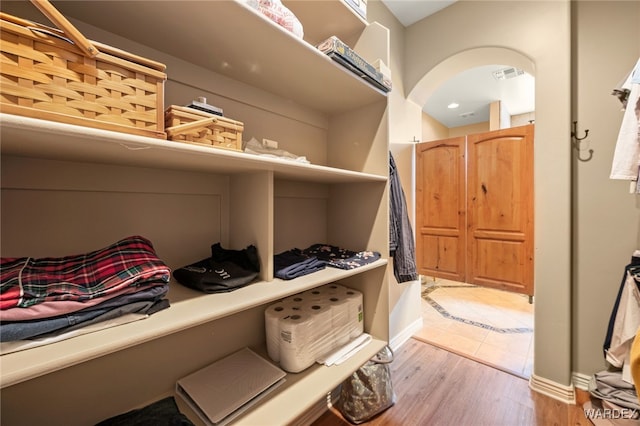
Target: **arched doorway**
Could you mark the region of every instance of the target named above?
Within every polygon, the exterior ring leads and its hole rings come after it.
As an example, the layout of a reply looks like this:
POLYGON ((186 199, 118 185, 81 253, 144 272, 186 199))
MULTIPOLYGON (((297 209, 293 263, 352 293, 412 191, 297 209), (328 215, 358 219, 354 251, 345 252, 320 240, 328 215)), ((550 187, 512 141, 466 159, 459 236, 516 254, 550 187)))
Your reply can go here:
MULTIPOLYGON (((471 218, 475 216, 469 206, 476 205, 467 198, 467 179, 474 177, 467 171, 482 169, 480 159, 467 149, 467 138, 473 138, 498 146, 484 153, 501 157, 499 164, 515 166, 495 169, 495 161, 490 158, 485 159, 486 176, 505 173, 496 183, 517 185, 519 199, 525 197, 532 211, 532 136, 528 136, 527 150, 518 149, 525 139, 508 136, 526 128, 498 131, 511 127, 510 115, 506 120, 489 113, 491 101, 501 100, 504 108, 504 90, 518 83, 526 90, 523 97, 531 99, 521 112, 532 113, 534 93, 533 76, 524 71, 521 80, 497 81, 492 77, 493 71, 510 67, 517 69, 531 61, 510 50, 491 48, 465 52, 442 63, 432 71, 438 78, 425 82, 422 94, 426 96, 424 112, 445 125, 449 132, 442 137, 442 130, 425 131, 431 120, 423 121, 423 142, 416 147, 416 187, 417 193, 416 230, 417 264, 425 279, 422 287, 424 328, 415 336, 451 351, 528 379, 532 371, 533 307, 519 294, 507 293, 501 290, 525 292, 519 285, 529 283, 526 294, 532 295, 532 276, 526 277, 516 272, 531 271, 532 261, 533 213, 511 208, 511 201, 500 209, 500 197, 513 197, 514 193, 493 192, 494 210, 501 212, 494 225, 500 227, 500 221, 510 230, 518 222, 526 230, 527 239, 520 241, 495 239, 501 232, 490 232, 492 236, 478 240, 469 236, 476 235, 471 218), (463 106, 464 111, 474 111, 474 117, 461 119, 452 111, 440 111, 434 104, 434 98, 443 108, 446 98, 456 98, 463 106), (485 241, 482 251, 475 250, 478 241, 485 241), (517 157, 503 158, 505 154, 518 151, 517 157), (471 273, 472 269, 482 270, 489 275, 471 273), (436 132, 440 134, 435 140, 427 139, 436 132), (529 247, 527 255, 521 249, 523 245, 529 247), (491 268, 478 268, 475 264, 482 264, 491 268)), ((492 214, 484 218, 490 221, 492 214)), ((532 128, 525 133, 532 134, 532 128)))
POLYGON ((567 298, 570 285, 568 281, 558 279, 569 267, 562 259, 570 253, 563 251, 570 235, 553 233, 564 221, 565 205, 553 205, 552 199, 559 199, 564 183, 568 184, 569 178, 564 176, 566 165, 563 161, 565 155, 569 161, 569 151, 562 150, 562 155, 557 144, 551 142, 557 139, 564 141, 567 137, 560 132, 569 125, 560 125, 558 118, 566 116, 566 111, 556 106, 557 96, 553 91, 563 80, 548 80, 551 71, 546 60, 538 64, 524 54, 512 49, 497 47, 481 47, 455 53, 428 69, 412 88, 407 88, 407 98, 422 106, 434 90, 451 76, 468 68, 498 63, 512 65, 536 77, 536 131, 534 181, 537 189, 534 204, 537 225, 535 231, 535 253, 536 257, 535 276, 536 319, 535 324, 535 365, 530 381, 534 389, 549 385, 547 378, 563 376, 567 379, 557 379, 551 384, 554 397, 572 400, 574 387, 563 385, 570 382, 570 367, 564 363, 552 362, 540 348, 562 341, 562 347, 571 343, 564 337, 570 334, 569 323, 564 321, 569 315, 569 305, 557 304, 567 298), (539 69, 545 69, 549 72, 542 76, 539 69), (545 334, 545 330, 554 332, 545 334))

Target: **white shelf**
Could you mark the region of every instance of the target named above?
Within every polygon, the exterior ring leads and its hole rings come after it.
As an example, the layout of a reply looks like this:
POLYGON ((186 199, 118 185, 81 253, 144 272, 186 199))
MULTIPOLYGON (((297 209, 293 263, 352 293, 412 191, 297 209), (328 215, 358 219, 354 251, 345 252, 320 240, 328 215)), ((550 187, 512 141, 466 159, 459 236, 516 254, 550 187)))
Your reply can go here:
MULTIPOLYGON (((374 338, 357 353, 340 365, 334 365, 329 367, 317 364, 297 374, 287 374, 285 382, 273 391, 258 405, 236 419, 234 424, 241 425, 279 425, 290 424, 291 420, 301 416, 315 404, 322 397, 334 389, 356 370, 373 357, 385 346, 386 342, 374 338), (295 404, 291 403, 295 400, 295 404)), ((259 354, 268 359, 268 355, 263 351, 258 350, 259 354)), ((181 403, 181 408, 185 412, 189 412, 185 405, 181 403)))
POLYGON ((0 130, 2 155, 8 155, 94 163, 113 164, 225 174, 270 171, 278 178, 325 183, 366 182, 385 181, 387 177, 316 165, 306 164, 285 160, 268 158, 240 152, 97 129, 0 113, 0 130))
POLYGON ((366 28, 368 24, 365 19, 358 14, 353 8, 341 0, 283 0, 283 4, 293 12, 300 21, 304 23, 304 39, 314 46, 333 35, 337 36, 343 41, 349 45, 353 43, 352 37, 357 37, 366 28))
POLYGON ((387 261, 382 259, 353 270, 344 270, 328 267, 321 271, 292 280, 275 279, 270 282, 257 282, 232 292, 219 294, 205 294, 185 287, 172 281, 170 285, 169 298, 171 302, 171 307, 155 314, 146 319, 83 335, 51 344, 3 355, 0 359, 1 372, 0 379, 0 389, 55 371, 93 359, 161 337, 212 321, 322 285, 333 282, 374 269, 385 266, 387 261))
MULTIPOLYGON (((140 7, 137 1, 98 1, 89 2, 75 1, 53 2, 64 15, 93 25, 199 66, 325 113, 340 113, 384 99, 387 95, 336 63, 312 45, 300 39, 240 1, 168 1, 154 2, 153 7, 140 7)), ((348 8, 341 2, 333 0, 327 3, 334 6, 327 8, 315 1, 301 1, 295 6, 311 12, 321 10, 326 12, 326 20, 316 16, 316 22, 331 22, 331 10, 348 8)), ((347 24, 347 28, 362 32, 363 22, 358 25, 347 24)), ((171 77, 171 68, 166 73, 171 77)))

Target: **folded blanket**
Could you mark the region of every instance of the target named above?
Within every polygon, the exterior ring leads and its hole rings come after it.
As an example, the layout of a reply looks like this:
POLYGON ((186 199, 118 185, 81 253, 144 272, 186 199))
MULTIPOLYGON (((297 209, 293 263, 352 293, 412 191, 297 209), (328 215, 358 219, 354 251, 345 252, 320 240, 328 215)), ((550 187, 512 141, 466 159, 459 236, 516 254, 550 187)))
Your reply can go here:
POLYGON ((67 300, 84 301, 119 292, 122 288, 135 287, 143 287, 148 282, 169 281, 170 269, 158 258, 150 241, 140 236, 131 236, 99 250, 83 254, 61 257, 51 257, 36 259, 28 257, 18 258, 0 258, 0 310, 18 307, 24 308, 47 301, 58 300, 67 300))

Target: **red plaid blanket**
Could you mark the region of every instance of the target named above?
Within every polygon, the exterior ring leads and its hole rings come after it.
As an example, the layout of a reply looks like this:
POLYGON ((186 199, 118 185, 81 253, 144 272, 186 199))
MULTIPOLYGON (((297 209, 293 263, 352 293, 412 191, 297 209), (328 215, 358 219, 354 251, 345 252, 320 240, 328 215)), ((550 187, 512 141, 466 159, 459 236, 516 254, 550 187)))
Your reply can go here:
POLYGON ((105 248, 84 254, 54 258, 54 257, 36 259, 30 258, 0 258, 0 310, 18 307, 26 308, 45 301, 66 300, 84 301, 118 292, 122 289, 133 286, 142 288, 149 285, 156 285, 160 282, 168 283, 170 278, 170 269, 158 258, 150 241, 140 236, 133 236, 121 240, 105 248))

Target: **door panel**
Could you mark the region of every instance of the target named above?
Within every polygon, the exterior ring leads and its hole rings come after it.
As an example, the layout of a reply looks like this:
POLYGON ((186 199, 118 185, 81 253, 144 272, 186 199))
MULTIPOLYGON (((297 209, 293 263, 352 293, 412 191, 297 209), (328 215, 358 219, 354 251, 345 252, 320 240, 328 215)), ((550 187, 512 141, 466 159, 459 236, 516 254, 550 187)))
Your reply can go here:
POLYGON ((416 190, 416 235, 416 247, 418 271, 420 274, 460 281, 465 280, 465 202, 465 137, 460 137, 441 141, 421 143, 417 145, 416 190))
POLYGON ((467 282, 533 295, 533 125, 514 128, 467 136, 468 164, 467 189, 467 231, 468 268, 467 282))

